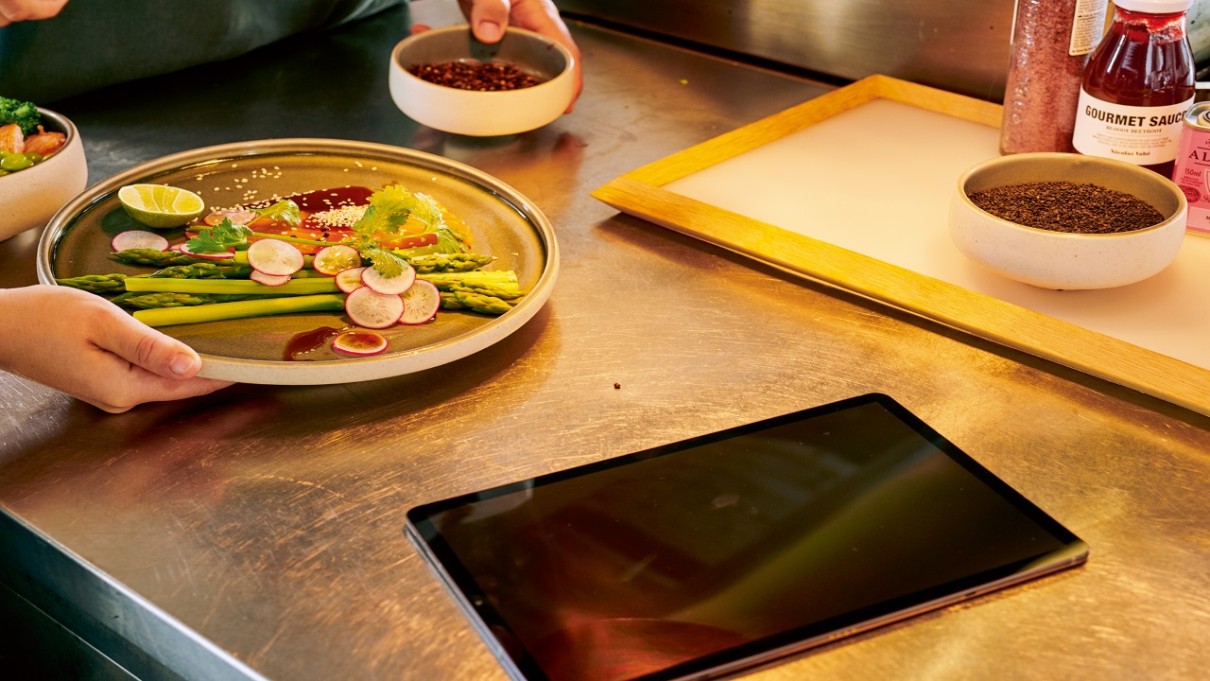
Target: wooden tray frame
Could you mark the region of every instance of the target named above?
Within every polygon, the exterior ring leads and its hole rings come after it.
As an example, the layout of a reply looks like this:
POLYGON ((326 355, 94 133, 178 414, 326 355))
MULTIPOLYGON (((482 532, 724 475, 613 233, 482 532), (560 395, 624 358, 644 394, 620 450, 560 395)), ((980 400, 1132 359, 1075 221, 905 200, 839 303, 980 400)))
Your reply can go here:
POLYGON ((1132 389, 1205 415, 1210 415, 1210 371, 1104 334, 983 294, 745 216, 663 189, 666 185, 875 99, 885 99, 998 128, 1003 110, 1000 105, 876 74, 625 174, 596 189, 591 196, 623 212, 810 279, 904 310, 947 326, 1132 389))

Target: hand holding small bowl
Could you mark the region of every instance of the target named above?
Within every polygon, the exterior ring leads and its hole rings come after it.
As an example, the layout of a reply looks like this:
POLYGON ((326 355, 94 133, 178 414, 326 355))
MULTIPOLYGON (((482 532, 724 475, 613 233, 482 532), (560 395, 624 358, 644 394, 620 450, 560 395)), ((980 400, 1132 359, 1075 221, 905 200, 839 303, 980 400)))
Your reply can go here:
POLYGON ((401 111, 422 125, 450 133, 472 136, 500 136, 518 134, 542 127, 558 119, 576 96, 575 58, 567 48, 552 39, 524 29, 509 27, 499 43, 488 45, 475 40, 468 25, 458 25, 419 32, 399 42, 391 54, 389 84, 392 98, 401 111), (434 83, 413 73, 423 66, 460 65, 470 67, 489 63, 507 66, 536 78, 537 84, 505 89, 467 89, 434 83))

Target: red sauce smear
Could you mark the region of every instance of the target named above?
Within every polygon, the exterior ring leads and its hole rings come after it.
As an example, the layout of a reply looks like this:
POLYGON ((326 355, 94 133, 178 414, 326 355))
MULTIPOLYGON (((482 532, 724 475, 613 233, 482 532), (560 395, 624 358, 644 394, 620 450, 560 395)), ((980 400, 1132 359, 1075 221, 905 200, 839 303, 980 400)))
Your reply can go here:
POLYGON ((327 346, 331 339, 340 334, 342 330, 326 326, 297 334, 289 340, 283 354, 284 361, 302 361, 318 359, 319 351, 327 346))
POLYGON ((349 186, 336 188, 328 188, 292 195, 281 200, 291 200, 298 205, 301 210, 311 213, 324 211, 347 206, 366 205, 373 192, 370 188, 362 186, 349 186))

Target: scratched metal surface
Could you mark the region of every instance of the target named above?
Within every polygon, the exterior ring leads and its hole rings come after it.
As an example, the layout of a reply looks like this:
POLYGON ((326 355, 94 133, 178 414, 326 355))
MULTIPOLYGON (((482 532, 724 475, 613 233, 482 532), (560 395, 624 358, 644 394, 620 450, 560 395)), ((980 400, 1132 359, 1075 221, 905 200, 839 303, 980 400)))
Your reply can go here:
MULTIPOLYGON (((514 336, 476 356, 433 371, 369 383, 305 388, 235 387, 209 397, 109 416, 14 376, 0 373, 0 503, 6 515, 0 575, 76 624, 129 668, 164 677, 306 679, 505 678, 501 670, 403 536, 404 511, 415 504, 555 470, 869 391, 893 395, 1091 543, 1092 560, 1080 570, 841 643, 752 675, 758 679, 1199 678, 1210 661, 1210 420, 759 266, 611 210, 587 196, 592 189, 624 172, 825 91, 815 84, 576 24, 586 59, 587 89, 575 113, 532 135, 478 142, 420 130, 392 108, 385 92, 385 59, 404 19, 395 11, 335 33, 200 71, 195 81, 220 89, 260 86, 266 98, 247 112, 224 110, 171 81, 62 102, 88 142, 93 182, 141 160, 201 145, 274 136, 337 136, 415 147, 467 162, 504 180, 535 201, 553 220, 563 253, 562 275, 546 309, 514 336), (353 81, 299 92, 317 74, 353 81), (360 116, 331 116, 352 97, 360 116), (155 134, 140 128, 151 115, 155 134)), ((0 285, 32 283, 33 239, 28 235, 0 245, 0 285)))

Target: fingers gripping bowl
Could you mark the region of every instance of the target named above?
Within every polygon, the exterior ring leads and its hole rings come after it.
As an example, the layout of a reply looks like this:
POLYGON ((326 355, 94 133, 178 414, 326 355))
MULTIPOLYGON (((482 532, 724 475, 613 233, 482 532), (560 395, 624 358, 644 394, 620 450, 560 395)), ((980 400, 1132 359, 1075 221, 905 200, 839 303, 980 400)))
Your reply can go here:
POLYGON ((459 25, 425 31, 406 38, 396 45, 391 55, 389 81, 391 96, 402 112, 422 125, 446 132, 471 136, 499 136, 516 134, 536 129, 555 121, 566 109, 575 95, 574 57, 564 46, 534 32, 513 27, 508 28, 503 39, 496 45, 486 46, 475 42, 467 25, 459 25), (437 84, 412 73, 418 65, 469 64, 488 61, 513 67, 534 77, 538 83, 524 87, 490 90, 466 89, 437 84))
POLYGON ((87 165, 83 146, 78 130, 70 120, 58 113, 39 108, 42 123, 46 130, 63 133, 67 136, 64 146, 43 161, 19 171, 0 176, 0 242, 28 230, 44 227, 61 208, 84 189, 87 183, 87 165))
POLYGON ((1187 203, 1183 192, 1169 180, 1149 170, 1117 160, 1066 153, 1027 153, 999 157, 975 166, 960 177, 952 197, 949 218, 950 235, 957 248, 968 257, 1004 277, 1042 288, 1065 290, 1110 288, 1142 281, 1164 270, 1176 257, 1185 237, 1187 203), (1157 210, 1163 220, 1147 228, 1111 233, 1064 232, 1026 226, 998 217, 974 204, 970 195, 1008 185, 1061 182, 1092 185, 1136 197, 1157 210))

